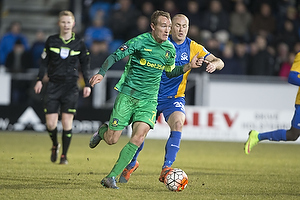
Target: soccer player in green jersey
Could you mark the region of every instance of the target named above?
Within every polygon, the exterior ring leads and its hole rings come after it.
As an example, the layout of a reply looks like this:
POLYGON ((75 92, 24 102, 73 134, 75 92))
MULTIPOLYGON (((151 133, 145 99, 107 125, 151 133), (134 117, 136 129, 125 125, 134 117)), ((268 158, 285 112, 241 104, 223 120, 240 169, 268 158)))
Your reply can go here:
POLYGON ((154 127, 156 116, 157 97, 162 73, 164 69, 169 77, 174 77, 182 74, 191 69, 200 67, 197 53, 190 62, 184 65, 175 67, 175 47, 167 40, 171 29, 171 19, 169 13, 162 11, 155 11, 151 17, 151 33, 144 33, 128 41, 120 47, 105 60, 98 73, 89 80, 92 87, 96 84, 101 82, 107 70, 116 62, 127 56, 129 56, 124 72, 115 88, 119 93, 115 101, 114 107, 109 120, 109 125, 103 124, 96 133, 92 137, 89 145, 92 149, 97 146, 102 139, 109 145, 116 144, 123 130, 126 126, 132 123, 132 135, 129 141, 120 152, 118 159, 111 171, 106 177, 102 179, 101 183, 104 187, 118 189, 116 182, 116 178, 123 170, 132 159, 138 148, 143 142, 149 130, 154 127))

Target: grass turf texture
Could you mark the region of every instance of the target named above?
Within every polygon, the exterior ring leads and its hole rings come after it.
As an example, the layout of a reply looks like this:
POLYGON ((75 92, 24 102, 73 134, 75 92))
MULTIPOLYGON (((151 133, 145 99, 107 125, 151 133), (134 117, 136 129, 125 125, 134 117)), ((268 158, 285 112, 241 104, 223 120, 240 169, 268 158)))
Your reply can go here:
MULTIPOLYGON (((187 188, 181 192, 174 192, 168 191, 164 184, 158 181, 163 161, 165 140, 146 140, 145 146, 139 157, 140 166, 133 174, 127 184, 118 183, 119 190, 103 188, 100 184, 101 179, 109 173, 117 158, 120 150, 128 141, 128 137, 122 136, 116 145, 108 146, 102 141, 95 149, 91 150, 88 145, 91 134, 74 134, 72 140, 68 155, 69 165, 58 165, 59 160, 55 163, 51 163, 50 158, 51 141, 46 133, 12 132, 0 132, 0 199, 107 199, 225 199, 300 199, 300 145, 293 144, 261 143, 253 149, 250 155, 244 155, 243 143, 215 142, 193 141, 182 141, 179 153, 173 167, 181 168, 187 173, 189 180, 187 188)), ((59 135, 59 142, 62 136, 59 135)))

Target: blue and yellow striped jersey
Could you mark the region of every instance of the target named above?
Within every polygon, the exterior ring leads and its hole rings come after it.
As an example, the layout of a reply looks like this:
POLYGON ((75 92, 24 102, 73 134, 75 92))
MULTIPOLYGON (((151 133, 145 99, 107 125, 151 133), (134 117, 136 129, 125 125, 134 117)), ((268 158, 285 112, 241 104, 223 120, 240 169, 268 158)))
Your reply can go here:
MULTIPOLYGON (((295 57, 294 61, 290 70, 289 80, 291 80, 291 78, 293 78, 295 79, 291 81, 293 81, 295 85, 300 86, 300 85, 295 83, 299 82, 300 76, 300 53, 299 51, 295 57)), ((295 104, 300 105, 300 87, 299 87, 295 102, 295 104)))
MULTIPOLYGON (((179 45, 174 42, 171 35, 169 37, 169 41, 171 41, 174 46, 176 50, 176 54, 175 63, 176 66, 180 66, 189 63, 194 56, 199 52, 199 56, 197 57, 202 57, 206 58, 210 53, 201 45, 199 44, 187 37, 183 43, 179 45)), ((186 85, 188 76, 190 72, 190 70, 184 74, 177 77, 172 78, 168 78, 164 70, 161 79, 159 92, 158 97, 159 99, 162 98, 184 97, 185 95, 186 85)))

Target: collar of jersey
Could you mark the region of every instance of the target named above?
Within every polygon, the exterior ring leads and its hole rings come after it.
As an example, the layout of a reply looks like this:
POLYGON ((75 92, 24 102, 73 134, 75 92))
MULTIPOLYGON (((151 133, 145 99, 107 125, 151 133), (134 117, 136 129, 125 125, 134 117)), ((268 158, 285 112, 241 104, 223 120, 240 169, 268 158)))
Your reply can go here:
POLYGON ((75 40, 75 34, 76 33, 72 32, 72 37, 68 40, 66 41, 60 36, 59 35, 60 39, 65 43, 63 44, 67 44, 73 40, 75 40))

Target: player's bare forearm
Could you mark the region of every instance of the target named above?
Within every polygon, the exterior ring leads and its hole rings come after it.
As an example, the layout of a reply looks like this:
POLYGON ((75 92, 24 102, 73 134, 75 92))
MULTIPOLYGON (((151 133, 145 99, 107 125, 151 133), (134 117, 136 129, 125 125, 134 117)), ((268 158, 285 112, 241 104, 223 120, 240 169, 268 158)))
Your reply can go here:
POLYGON ((210 62, 216 66, 216 70, 219 70, 223 69, 224 65, 224 62, 219 58, 217 58, 212 61, 210 62))
POLYGON ((216 70, 221 70, 224 66, 224 62, 219 58, 213 56, 213 58, 211 59, 209 59, 206 61, 207 65, 206 70, 208 73, 212 73, 216 70))

